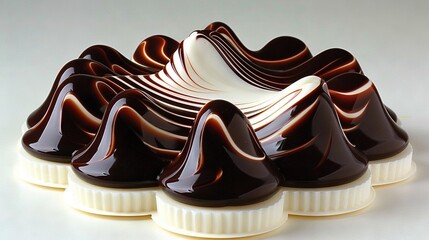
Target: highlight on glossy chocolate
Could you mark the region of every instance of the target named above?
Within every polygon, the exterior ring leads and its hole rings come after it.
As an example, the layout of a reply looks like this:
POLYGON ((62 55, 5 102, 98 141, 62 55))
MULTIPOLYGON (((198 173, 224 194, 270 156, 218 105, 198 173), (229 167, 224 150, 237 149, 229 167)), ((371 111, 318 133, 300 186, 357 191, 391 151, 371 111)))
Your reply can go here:
POLYGON ((94 139, 85 147, 73 155, 72 168, 75 174, 83 180, 94 185, 115 188, 133 188, 157 186, 157 177, 165 165, 175 157, 183 147, 189 132, 190 121, 179 116, 173 115, 158 106, 148 98, 146 94, 139 90, 125 90, 111 100, 98 132, 94 139))
POLYGON ((161 35, 154 35, 144 40, 139 44, 132 57, 133 61, 143 66, 151 68, 161 70, 170 60, 171 56, 177 49, 179 45, 179 42, 167 36, 161 35))
POLYGON ((361 74, 347 73, 332 79, 327 82, 330 94, 333 100, 345 133, 349 140, 371 160, 375 160, 385 158, 396 154, 405 149, 409 141, 407 133, 398 126, 389 115, 381 101, 381 99, 373 83, 365 76, 361 74))
POLYGON ((286 187, 309 188, 314 188, 335 186, 345 184, 354 181, 363 175, 367 170, 367 158, 349 143, 343 132, 326 87, 325 83, 321 82, 310 94, 301 99, 300 103, 294 106, 292 111, 287 112, 291 118, 280 117, 280 119, 288 119, 281 126, 278 131, 270 136, 266 139, 261 139, 262 144, 269 155, 279 168, 284 178, 282 185, 286 187), (273 136, 277 141, 270 140, 273 136), (263 144, 268 142, 272 142, 268 145, 263 144))
POLYGON ((22 145, 27 152, 38 158, 55 162, 69 163, 74 152, 89 143, 96 133, 100 124, 105 108, 111 99, 124 89, 124 85, 121 86, 121 82, 112 83, 109 79, 100 77, 93 77, 86 75, 75 75, 62 82, 54 94, 51 103, 42 119, 25 133, 22 138, 22 145))
POLYGON ((230 103, 222 100, 215 100, 206 104, 196 117, 195 122, 183 150, 170 164, 165 167, 159 179, 160 183, 167 194, 178 201, 194 205, 215 207, 224 206, 243 205, 258 202, 266 199, 273 195, 278 189, 280 178, 275 167, 264 152, 248 120, 240 110, 230 103))
POLYGON ((92 60, 86 59, 76 59, 71 61, 64 65, 57 75, 53 83, 50 91, 47 97, 41 105, 28 116, 27 121, 27 127, 30 128, 37 124, 41 120, 45 114, 54 96, 56 90, 60 84, 70 77, 77 74, 81 74, 97 76, 105 76, 116 75, 113 71, 104 65, 98 62, 92 60))
POLYGON ((369 158, 369 166, 372 173, 372 185, 383 185, 398 182, 406 179, 414 174, 416 168, 412 158, 412 150, 407 133, 393 120, 392 116, 383 104, 375 86, 368 78, 360 74, 348 73, 338 76, 328 81, 329 90, 339 116, 345 134, 352 143, 369 158))
MULTIPOLYGON (((108 46, 102 45, 94 45, 83 51, 78 58, 71 61, 64 65, 58 73, 53 83, 50 91, 47 97, 40 107, 39 107, 31 113, 27 119, 27 127, 30 128, 37 124, 45 114, 48 107, 53 97, 54 93, 60 84, 68 78, 74 75, 79 74, 90 75, 96 77, 101 77, 125 75, 144 75, 154 73, 161 69, 144 66, 131 61, 116 50, 108 46)), ((149 42, 151 40, 145 40, 149 42)))
POLYGON ((204 29, 219 33, 232 44, 229 44, 235 48, 247 58, 256 64, 270 69, 279 69, 279 70, 291 68, 296 66, 311 58, 312 56, 309 49, 304 42, 299 39, 289 36, 282 36, 271 40, 259 50, 253 51, 247 48, 241 41, 232 29, 226 24, 222 22, 213 22, 204 29))

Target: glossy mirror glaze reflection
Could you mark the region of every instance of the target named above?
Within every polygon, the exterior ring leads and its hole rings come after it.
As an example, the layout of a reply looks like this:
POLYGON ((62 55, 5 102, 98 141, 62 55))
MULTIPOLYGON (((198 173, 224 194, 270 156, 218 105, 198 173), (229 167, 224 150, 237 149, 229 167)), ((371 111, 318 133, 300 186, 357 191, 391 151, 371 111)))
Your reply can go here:
MULTIPOLYGON (((58 93, 51 98, 52 106, 43 114, 36 114, 43 117, 37 125, 24 135, 23 141, 25 149, 43 159, 54 159, 54 161, 69 162, 72 153, 84 146, 94 137, 101 120, 102 115, 110 100, 122 90, 135 88, 143 91, 159 105, 172 113, 190 120, 194 119, 198 111, 209 101, 223 96, 235 98, 242 102, 245 97, 237 96, 236 92, 243 92, 245 88, 257 92, 272 91, 274 95, 283 89, 276 89, 271 84, 278 80, 273 74, 280 76, 285 73, 294 82, 298 81, 299 69, 302 65, 309 64, 309 69, 337 74, 345 69, 361 71, 357 61, 346 51, 337 49, 327 50, 329 60, 323 64, 316 61, 319 55, 290 70, 275 70, 265 69, 246 59, 221 33, 207 31, 196 31, 181 43, 171 59, 164 68, 155 74, 147 75, 135 75, 115 76, 100 78, 76 74, 61 81, 71 84, 85 85, 77 81, 88 81, 91 86, 84 90, 74 90, 72 95, 66 94, 70 91, 67 84, 62 84, 54 91, 58 93), (203 64, 197 56, 190 65, 190 55, 195 54, 191 51, 200 51, 206 60, 203 64), (91 114, 89 123, 78 115, 87 111, 91 114), (237 85, 241 86, 231 96, 231 89, 237 85), (59 116, 68 115, 66 120, 61 121, 59 116), (239 63, 246 63, 249 68, 243 68, 239 63), (72 100, 69 96, 82 96, 72 100), (219 74, 225 77, 222 79, 218 78, 219 74), (68 109, 76 109, 77 115, 73 111, 68 109), (189 47, 184 49, 184 43, 189 47), (66 100, 67 104, 60 104, 66 100), (105 96, 97 98, 100 94, 105 96), (58 120, 50 120, 51 117, 58 120)), ((109 50, 111 54, 103 53, 105 48, 96 46, 82 56, 90 56, 107 62, 111 69, 126 69, 124 68, 114 68, 115 57, 105 57, 120 54, 109 50)), ((253 113, 244 111, 250 119, 253 113)), ((154 46, 162 46, 161 43, 154 46)), ((289 84, 281 83, 285 86, 289 84)))
POLYGON ((309 188, 334 186, 348 183, 362 176, 367 171, 367 159, 362 153, 352 146, 345 136, 337 119, 337 116, 330 98, 327 92, 326 84, 321 83, 314 91, 301 101, 293 110, 281 134, 282 140, 265 147, 266 152, 277 165, 284 178, 283 186, 288 187, 309 188))
POLYGON ((79 57, 85 59, 90 59, 99 62, 115 72, 115 75, 145 75, 157 72, 161 69, 157 68, 153 68, 141 65, 132 61, 126 57, 116 50, 108 46, 102 45, 95 45, 90 47, 83 51, 79 57))
POLYGON ((352 54, 342 49, 335 48, 327 50, 309 59, 300 58, 303 62, 291 68, 275 69, 271 65, 261 66, 251 61, 246 57, 229 41, 221 33, 204 30, 198 32, 198 38, 204 38, 212 44, 220 53, 231 68, 247 82, 253 85, 264 88, 275 90, 281 90, 298 80, 306 76, 315 75, 327 80, 336 75, 347 72, 363 72, 359 64, 352 54))
POLYGON ((82 179, 93 184, 107 187, 132 188, 157 186, 157 178, 166 163, 174 159, 183 147, 190 129, 184 126, 191 123, 187 120, 170 114, 155 104, 142 92, 138 90, 126 90, 118 95, 111 101, 104 117, 98 133, 88 146, 75 153, 72 160, 73 171, 82 179))
POLYGON ((181 153, 168 165, 164 169, 160 176, 159 180, 166 193, 178 201, 194 205, 216 207, 249 204, 265 200, 278 190, 280 178, 276 169, 263 150, 249 122, 239 109, 230 103, 222 100, 215 100, 206 104, 198 114, 187 141, 181 153))
POLYGON ((110 69, 104 65, 98 62, 92 60, 84 59, 76 59, 67 63, 59 72, 55 80, 47 97, 40 107, 35 110, 28 116, 27 121, 27 127, 30 128, 37 124, 41 120, 45 114, 54 95, 56 90, 60 84, 70 77, 76 74, 83 74, 99 76, 104 76, 115 75, 115 73, 110 69))
POLYGON ((312 57, 310 51, 304 42, 296 38, 289 36, 283 36, 273 39, 259 50, 255 51, 250 50, 242 43, 238 37, 230 27, 224 23, 220 22, 213 22, 204 29, 217 32, 225 36, 232 43, 231 45, 236 47, 244 56, 257 65, 271 69, 286 69, 294 67, 304 62, 312 57))
POLYGON ((31 154, 39 158, 51 161, 69 163, 73 152, 85 146, 94 136, 98 129, 105 109, 109 101, 116 95, 123 90, 119 82, 114 83, 107 78, 93 77, 86 75, 76 75, 68 78, 60 84, 53 97, 53 100, 42 119, 25 133, 22 138, 22 144, 25 150, 31 154))
POLYGON ((364 75, 352 73, 346 73, 330 80, 327 82, 330 94, 336 106, 339 117, 345 133, 349 140, 371 160, 375 160, 392 156, 404 150, 409 141, 407 133, 396 124, 385 109, 380 97, 373 83, 364 75))
POLYGON ((53 96, 55 91, 60 84, 69 77, 76 74, 82 74, 101 77, 105 76, 134 75, 145 75, 157 72, 169 61, 169 57, 177 48, 178 43, 174 40, 165 36, 154 36, 146 39, 142 42, 135 52, 134 57, 139 59, 141 65, 130 60, 114 49, 108 46, 102 45, 95 45, 88 48, 81 53, 78 59, 72 60, 62 67, 57 76, 46 99, 39 108, 32 112, 27 119, 27 127, 30 128, 39 122, 45 113, 53 96), (139 49, 143 43, 151 47, 150 49, 139 49), (165 43, 161 42, 164 39, 165 43))
POLYGON ((161 70, 170 60, 171 55, 177 50, 179 43, 175 40, 167 36, 161 35, 155 35, 148 38, 141 42, 135 51, 133 55, 133 60, 141 65, 149 68, 161 70))

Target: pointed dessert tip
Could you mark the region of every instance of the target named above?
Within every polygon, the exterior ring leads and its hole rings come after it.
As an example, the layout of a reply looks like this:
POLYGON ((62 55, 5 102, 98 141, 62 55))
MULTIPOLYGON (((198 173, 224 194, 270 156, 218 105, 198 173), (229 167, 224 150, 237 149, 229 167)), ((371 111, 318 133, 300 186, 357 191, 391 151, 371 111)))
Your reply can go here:
POLYGON ((221 100, 214 100, 205 105, 199 113, 184 148, 177 158, 164 168, 159 180, 166 193, 178 201, 193 205, 214 207, 252 204, 267 199, 277 191, 279 184, 279 177, 275 168, 263 150, 247 118, 231 103, 221 100))
POLYGON ((367 169, 367 158, 352 146, 345 136, 343 132, 334 108, 325 83, 316 77, 309 77, 301 81, 312 86, 295 105, 294 110, 290 115, 290 118, 278 135, 281 135, 274 144, 267 141, 262 141, 263 146, 280 169, 284 177, 284 187, 313 188, 334 186, 348 183, 357 179, 365 173, 367 169))
POLYGON ((165 164, 176 156, 183 147, 188 133, 188 129, 179 124, 175 124, 177 120, 157 106, 144 92, 136 89, 130 89, 122 92, 113 98, 107 108, 99 130, 96 136, 85 148, 74 154, 72 162, 72 169, 82 180, 95 185, 116 188, 132 188, 156 186, 158 176, 165 164))
POLYGON ((404 150, 408 145, 409 141, 407 133, 396 124, 384 105, 373 82, 364 75, 356 73, 345 73, 328 81, 329 91, 339 116, 343 129, 349 140, 371 160, 375 160, 393 156, 404 150))

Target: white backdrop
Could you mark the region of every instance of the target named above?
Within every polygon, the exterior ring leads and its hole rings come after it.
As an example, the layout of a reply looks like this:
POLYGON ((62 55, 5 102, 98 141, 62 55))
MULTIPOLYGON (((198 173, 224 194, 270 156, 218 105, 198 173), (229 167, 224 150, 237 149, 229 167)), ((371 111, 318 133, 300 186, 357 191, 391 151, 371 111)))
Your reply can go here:
POLYGON ((428 147, 429 129, 427 123, 429 119, 428 95, 429 85, 427 70, 429 66, 429 5, 427 1, 404 1, 395 4, 390 1, 289 1, 78 1, 10 1, 0 0, 0 102, 2 111, 0 121, 0 197, 0 239, 119 239, 180 239, 185 238, 161 230, 148 218, 104 218, 81 213, 70 208, 64 204, 62 192, 33 186, 20 181, 13 172, 16 161, 15 147, 20 138, 20 127, 27 115, 43 101, 58 71, 65 63, 74 58, 90 45, 99 44, 109 45, 130 57, 140 41, 153 34, 164 34, 181 41, 193 30, 202 28, 214 21, 222 21, 230 25, 245 45, 252 49, 257 49, 273 38, 282 35, 290 35, 300 38, 307 44, 314 55, 326 49, 334 47, 344 48, 355 55, 367 76, 375 82, 386 105, 395 110, 409 134, 414 148, 414 159, 418 167, 416 176, 406 182, 376 189, 377 198, 369 208, 356 213, 337 217, 317 218, 291 217, 283 227, 269 234, 257 237, 264 239, 341 239, 425 239, 429 234, 429 156, 428 147))

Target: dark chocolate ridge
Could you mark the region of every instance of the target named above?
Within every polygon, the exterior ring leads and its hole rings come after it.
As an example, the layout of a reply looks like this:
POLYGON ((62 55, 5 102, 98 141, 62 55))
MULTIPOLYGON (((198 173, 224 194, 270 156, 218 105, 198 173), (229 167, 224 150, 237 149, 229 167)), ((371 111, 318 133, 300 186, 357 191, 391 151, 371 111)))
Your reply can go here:
POLYGON ((156 186, 158 175, 166 164, 177 156, 185 143, 189 129, 180 125, 180 120, 177 116, 171 115, 155 104, 141 90, 126 90, 117 95, 110 103, 101 124, 99 131, 94 139, 84 148, 73 154, 72 167, 73 171, 83 180, 95 185, 117 188, 135 188, 156 186))
POLYGON ((310 188, 327 187, 340 185, 348 183, 357 179, 365 173, 367 169, 367 158, 349 142, 343 132, 333 105, 326 88, 326 84, 321 84, 318 88, 301 101, 291 113, 291 117, 286 124, 290 124, 282 133, 283 140, 276 143, 269 148, 265 147, 266 151, 279 168, 284 178, 283 186, 287 187, 310 188))
POLYGON ((221 100, 215 100, 206 104, 197 115, 185 146, 175 160, 165 167, 159 178, 159 182, 167 194, 178 201, 193 205, 215 207, 242 205, 251 204, 265 200, 277 192, 280 179, 276 168, 266 155, 261 146, 249 122, 242 112, 231 103, 221 100))
POLYGON ((205 30, 209 30, 223 34, 229 37, 233 42, 249 60, 263 67, 274 69, 285 69, 294 67, 311 58, 312 56, 308 48, 304 42, 299 39, 289 36, 282 36, 271 40, 259 50, 253 51, 247 48, 241 41, 232 29, 226 24, 222 22, 213 22, 206 27, 205 30))
POLYGON ((101 63, 117 74, 114 75, 145 75, 157 72, 161 68, 154 68, 142 65, 134 62, 129 59, 121 54, 120 52, 113 48, 105 45, 93 45, 84 50, 79 56, 79 58, 90 59, 101 63))
POLYGON ((109 101, 116 95, 126 87, 119 82, 113 82, 107 78, 98 77, 94 77, 87 75, 75 75, 68 78, 63 82, 58 87, 46 112, 42 119, 25 133, 22 138, 22 144, 25 150, 36 157, 55 162, 69 163, 73 152, 85 146, 92 138, 95 134, 101 121, 100 120, 109 101))
POLYGON ((102 64, 93 60, 85 59, 76 59, 69 62, 63 66, 59 72, 56 77, 49 93, 47 97, 41 105, 28 116, 27 121, 27 127, 30 128, 37 124, 41 120, 45 114, 53 97, 56 90, 61 83, 71 76, 78 74, 82 74, 100 76, 105 76, 116 75, 113 71, 102 64))
POLYGON ((142 41, 136 49, 133 55, 133 60, 142 65, 151 68, 161 70, 170 60, 172 54, 178 49, 179 43, 175 40, 167 36, 161 35, 156 35, 149 37, 142 41))
POLYGON ((351 143, 352 143, 367 156, 370 161, 381 159, 393 156, 404 150, 410 141, 406 132, 396 124, 387 111, 382 102, 378 92, 374 84, 364 75, 353 73, 347 73, 338 76, 332 79, 327 82, 331 97, 336 107, 344 131, 351 143))

